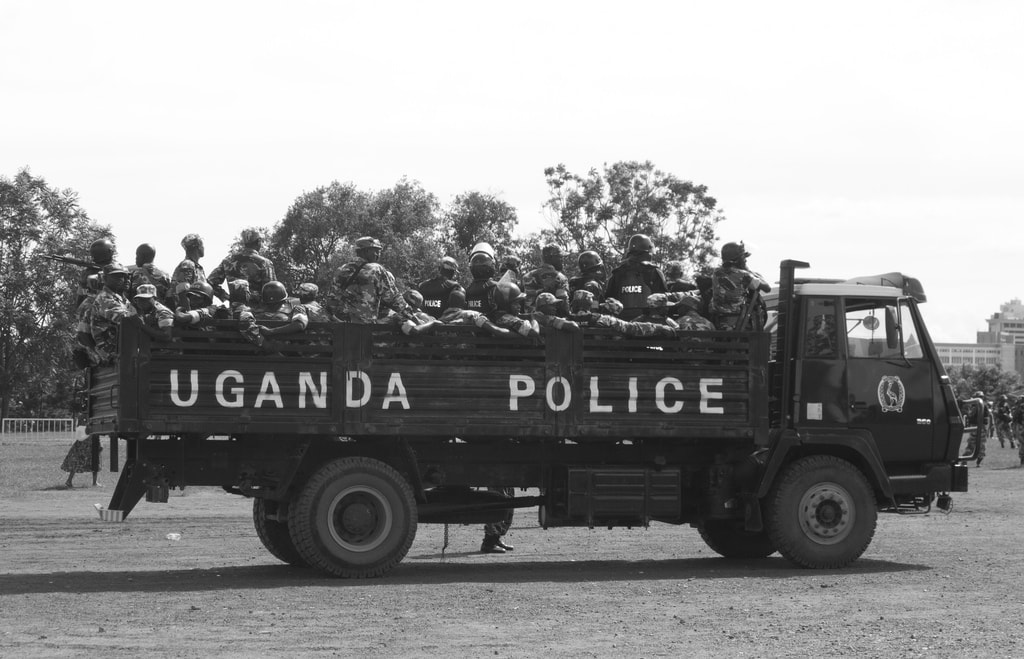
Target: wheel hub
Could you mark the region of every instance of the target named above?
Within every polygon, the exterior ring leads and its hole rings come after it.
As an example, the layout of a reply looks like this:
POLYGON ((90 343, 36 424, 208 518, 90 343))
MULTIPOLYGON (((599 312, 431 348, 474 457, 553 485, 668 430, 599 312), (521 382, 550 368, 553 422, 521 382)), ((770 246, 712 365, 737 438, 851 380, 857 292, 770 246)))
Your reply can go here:
POLYGON ((328 509, 328 527, 333 540, 347 551, 364 552, 372 550, 385 541, 393 523, 393 515, 390 503, 381 491, 365 486, 353 486, 343 490, 334 497, 328 509))
POLYGON ((817 484, 806 492, 801 500, 798 513, 801 527, 806 536, 815 542, 825 545, 835 544, 842 541, 852 530, 854 518, 850 492, 836 483, 827 482, 817 484))

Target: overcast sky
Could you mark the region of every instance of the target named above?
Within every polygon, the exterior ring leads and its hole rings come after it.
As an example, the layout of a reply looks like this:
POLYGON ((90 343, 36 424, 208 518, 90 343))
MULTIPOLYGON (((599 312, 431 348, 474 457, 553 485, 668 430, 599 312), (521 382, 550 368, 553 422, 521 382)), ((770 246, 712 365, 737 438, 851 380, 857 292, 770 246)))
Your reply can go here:
POLYGON ((74 189, 91 217, 114 227, 121 260, 129 264, 140 241, 157 246, 157 264, 171 270, 181 257, 180 237, 195 231, 207 240, 206 268, 215 266, 243 226, 276 224, 299 194, 338 179, 371 191, 390 187, 406 175, 446 202, 468 189, 495 193, 517 208, 524 231, 544 227, 544 167, 562 163, 579 172, 620 160, 651 160, 661 169, 708 186, 728 219, 718 227, 722 241, 745 240, 755 269, 775 278, 780 259, 810 261, 809 277, 849 277, 899 270, 920 278, 930 299, 924 310, 935 341, 971 341, 1000 304, 1024 295, 1024 3, 1018 2, 523 2, 65 2, 0 0, 0 174, 11 178, 24 166, 53 186, 74 189))

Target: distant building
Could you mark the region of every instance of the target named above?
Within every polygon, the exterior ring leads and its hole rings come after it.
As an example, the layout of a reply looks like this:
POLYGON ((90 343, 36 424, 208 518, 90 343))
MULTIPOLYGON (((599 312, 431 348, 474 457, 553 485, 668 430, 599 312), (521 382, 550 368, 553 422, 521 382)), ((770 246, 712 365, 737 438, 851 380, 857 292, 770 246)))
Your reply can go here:
POLYGON ((995 313, 987 320, 988 332, 977 332, 977 343, 1001 343, 1007 341, 1011 343, 1024 343, 1024 305, 1019 298, 1015 298, 1009 302, 1001 305, 999 312, 995 313))
POLYGON ((987 320, 988 331, 977 333, 976 343, 940 343, 935 346, 941 362, 945 368, 969 365, 980 367, 998 366, 1004 371, 1016 371, 1024 377, 1024 303, 1018 298, 1013 298, 1010 302, 1000 305, 1000 310, 987 320))

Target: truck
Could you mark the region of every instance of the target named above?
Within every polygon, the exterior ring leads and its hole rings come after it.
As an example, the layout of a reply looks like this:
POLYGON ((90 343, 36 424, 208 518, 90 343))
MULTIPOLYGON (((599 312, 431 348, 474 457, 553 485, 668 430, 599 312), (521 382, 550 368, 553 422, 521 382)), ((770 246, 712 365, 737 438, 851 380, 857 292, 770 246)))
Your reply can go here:
POLYGON ((753 559, 777 553, 805 568, 841 568, 860 558, 875 534, 878 513, 917 514, 951 509, 951 492, 967 492, 967 468, 959 453, 965 423, 920 311, 926 297, 919 280, 897 273, 842 280, 797 278, 804 261, 782 261, 777 288, 765 298, 769 319, 764 331, 679 332, 675 338, 626 337, 606 329, 554 331, 534 339, 487 336, 472 327, 444 327, 435 332, 409 337, 388 324, 323 323, 282 339, 273 355, 254 349, 230 322, 200 331, 176 328, 171 342, 156 342, 130 325, 122 326, 118 361, 91 371, 87 387, 88 431, 112 436, 111 467, 116 470, 118 442, 126 449, 123 471, 102 517, 123 522, 139 501, 167 502, 169 489, 214 485, 252 500, 255 531, 268 551, 287 565, 314 567, 330 576, 357 578, 381 576, 402 562, 420 525, 500 522, 517 509, 536 508, 541 527, 647 527, 651 522, 694 527, 709 547, 726 558, 753 559))

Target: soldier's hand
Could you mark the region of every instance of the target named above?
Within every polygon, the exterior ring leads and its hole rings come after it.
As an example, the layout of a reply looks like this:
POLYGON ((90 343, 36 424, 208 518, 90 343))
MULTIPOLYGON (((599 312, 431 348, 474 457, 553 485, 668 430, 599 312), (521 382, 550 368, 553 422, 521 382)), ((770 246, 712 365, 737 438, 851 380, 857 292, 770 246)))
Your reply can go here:
POLYGON ((668 296, 663 293, 656 293, 648 296, 647 301, 647 305, 650 307, 663 307, 667 306, 668 302, 668 296))

